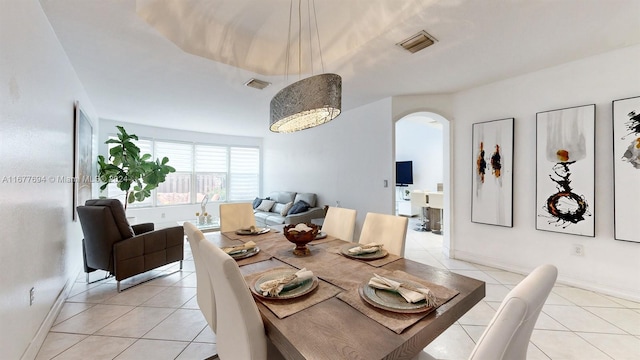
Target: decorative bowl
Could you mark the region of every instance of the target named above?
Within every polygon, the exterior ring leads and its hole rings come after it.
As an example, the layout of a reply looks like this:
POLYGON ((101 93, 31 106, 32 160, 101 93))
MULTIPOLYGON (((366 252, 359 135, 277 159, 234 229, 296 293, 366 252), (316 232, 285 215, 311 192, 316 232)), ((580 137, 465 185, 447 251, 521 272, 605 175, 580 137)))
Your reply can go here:
POLYGON ((319 229, 317 225, 309 223, 303 224, 296 224, 298 225, 291 224, 285 225, 283 229, 283 233, 287 240, 291 242, 297 246, 293 250, 293 254, 297 256, 305 256, 310 255, 310 249, 306 246, 309 242, 313 241, 318 233, 319 229), (298 230, 302 227, 299 225, 306 225, 306 227, 311 229, 303 232, 298 230))

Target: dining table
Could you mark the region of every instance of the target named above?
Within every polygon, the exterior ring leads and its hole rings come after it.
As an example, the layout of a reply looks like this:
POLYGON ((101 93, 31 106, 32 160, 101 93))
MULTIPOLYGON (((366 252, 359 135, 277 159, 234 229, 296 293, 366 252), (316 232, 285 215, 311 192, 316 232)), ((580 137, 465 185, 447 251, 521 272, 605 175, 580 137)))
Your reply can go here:
POLYGON ((230 247, 253 241, 257 249, 249 256, 236 259, 247 285, 251 289, 265 327, 266 334, 285 359, 412 359, 425 347, 453 324, 485 296, 485 282, 391 254, 374 260, 363 260, 347 256, 344 249, 358 245, 326 235, 307 244, 311 254, 304 256, 295 256, 292 251, 295 246, 284 237, 281 227, 254 235, 247 235, 231 232, 206 234, 206 238, 220 247, 230 247), (436 295, 436 305, 426 310, 422 309, 394 310, 369 300, 363 294, 368 280, 375 275, 398 279, 427 288, 436 295), (256 281, 268 274, 280 271, 295 271, 303 268, 312 271, 317 281, 313 290, 299 297, 272 299, 260 295, 256 288, 256 281))

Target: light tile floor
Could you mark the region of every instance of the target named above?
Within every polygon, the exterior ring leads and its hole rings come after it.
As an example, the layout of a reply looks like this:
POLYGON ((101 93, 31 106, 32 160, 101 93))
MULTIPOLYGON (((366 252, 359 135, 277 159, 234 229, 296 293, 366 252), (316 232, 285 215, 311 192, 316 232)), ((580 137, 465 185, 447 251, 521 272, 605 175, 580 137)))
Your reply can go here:
MULTIPOLYGON (((47 337, 36 359, 70 360, 75 359, 154 359, 203 360, 216 353, 215 335, 208 327, 197 306, 195 295, 195 271, 189 247, 187 243, 183 272, 171 273, 177 269, 177 265, 168 266, 124 282, 124 287, 161 274, 169 274, 118 294, 113 279, 86 285, 84 274, 80 274, 68 298, 47 337)), ((556 285, 545 304, 532 336, 528 351, 528 360, 549 359, 560 360, 581 359, 614 359, 625 360, 640 359, 640 303, 625 300, 568 286, 556 285)), ((411 218, 407 234, 406 257, 424 263, 485 281, 487 296, 424 350, 437 359, 466 359, 505 296, 524 276, 519 274, 448 258, 442 255, 442 236, 413 230, 418 219, 411 218)), ((92 280, 97 279, 102 275, 93 273, 92 280)))

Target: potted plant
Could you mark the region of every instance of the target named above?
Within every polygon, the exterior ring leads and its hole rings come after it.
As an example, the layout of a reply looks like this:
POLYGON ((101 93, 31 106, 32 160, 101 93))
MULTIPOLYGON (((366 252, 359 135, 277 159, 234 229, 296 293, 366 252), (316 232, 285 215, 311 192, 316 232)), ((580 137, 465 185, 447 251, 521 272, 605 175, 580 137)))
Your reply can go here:
POLYGON ((153 161, 150 154, 140 155, 140 149, 133 141, 139 138, 134 134, 128 134, 122 126, 116 126, 119 132, 118 139, 109 139, 104 143, 116 145, 109 150, 108 160, 102 155, 98 155, 98 176, 104 183, 100 188, 101 192, 105 190, 110 182, 115 182, 120 190, 125 191, 125 199, 124 206, 126 211, 127 204, 143 200, 151 196, 151 191, 166 180, 167 174, 175 172, 175 168, 166 164, 170 160, 166 157, 153 161))

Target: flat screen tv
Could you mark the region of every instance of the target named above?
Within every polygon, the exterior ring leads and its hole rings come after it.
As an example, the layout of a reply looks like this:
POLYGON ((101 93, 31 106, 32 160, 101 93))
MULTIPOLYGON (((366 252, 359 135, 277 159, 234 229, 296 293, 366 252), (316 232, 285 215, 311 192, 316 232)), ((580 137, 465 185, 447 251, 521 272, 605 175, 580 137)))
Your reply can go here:
POLYGON ((408 185, 413 184, 413 180, 412 161, 396 161, 396 186, 404 186, 408 185))

